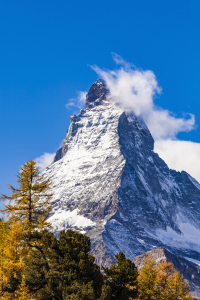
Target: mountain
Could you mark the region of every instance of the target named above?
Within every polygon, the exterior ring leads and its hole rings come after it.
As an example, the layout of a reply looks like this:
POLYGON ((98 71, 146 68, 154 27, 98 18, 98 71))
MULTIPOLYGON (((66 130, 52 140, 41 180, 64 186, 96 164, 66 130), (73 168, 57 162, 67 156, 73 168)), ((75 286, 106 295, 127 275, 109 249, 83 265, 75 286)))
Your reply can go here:
POLYGON ((105 82, 98 79, 89 89, 86 99, 86 108, 70 118, 70 125, 61 147, 57 152, 54 161, 43 173, 48 178, 52 180, 53 205, 52 214, 49 220, 52 224, 56 234, 63 229, 72 228, 87 235, 91 238, 92 250, 98 264, 108 266, 114 261, 114 255, 121 250, 131 260, 136 256, 153 249, 162 246, 176 254, 200 260, 200 186, 198 182, 184 171, 178 172, 169 169, 165 162, 154 151, 154 141, 144 121, 133 113, 125 112, 119 103, 115 103, 106 87, 105 82))
POLYGON ((165 262, 169 262, 173 264, 176 270, 178 270, 184 278, 186 280, 189 282, 190 286, 194 296, 198 296, 200 293, 200 266, 180 256, 174 254, 162 247, 157 248, 157 249, 149 251, 144 254, 135 257, 133 261, 135 264, 138 270, 141 269, 143 263, 143 259, 149 255, 155 260, 156 264, 162 263, 165 262))

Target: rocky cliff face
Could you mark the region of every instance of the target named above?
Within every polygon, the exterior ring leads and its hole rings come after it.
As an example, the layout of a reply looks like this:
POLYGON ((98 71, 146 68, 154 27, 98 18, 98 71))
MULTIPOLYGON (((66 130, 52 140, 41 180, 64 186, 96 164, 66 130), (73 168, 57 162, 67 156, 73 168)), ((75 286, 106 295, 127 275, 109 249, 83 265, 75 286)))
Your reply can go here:
POLYGON ((184 278, 186 280, 189 282, 193 296, 197 296, 198 297, 200 293, 200 266, 193 262, 189 261, 183 257, 174 254, 162 247, 147 252, 141 255, 135 257, 133 261, 135 264, 138 270, 142 268, 144 258, 148 256, 152 256, 156 263, 157 264, 165 262, 169 262, 173 264, 176 270, 178 270, 184 278))
POLYGON ((52 180, 53 204, 52 216, 50 218, 56 232, 71 227, 90 236, 92 244, 92 252, 95 256, 98 264, 103 264, 107 266, 114 260, 114 255, 121 250, 131 259, 140 254, 160 246, 165 246, 175 253, 200 260, 200 185, 189 175, 185 172, 178 172, 169 169, 165 163, 154 151, 154 141, 148 129, 141 118, 137 117, 132 113, 124 112, 122 108, 113 102, 103 81, 98 80, 89 90, 86 100, 86 110, 81 110, 79 114, 70 118, 71 122, 67 135, 63 141, 62 147, 58 150, 53 163, 44 171, 44 175, 52 180))

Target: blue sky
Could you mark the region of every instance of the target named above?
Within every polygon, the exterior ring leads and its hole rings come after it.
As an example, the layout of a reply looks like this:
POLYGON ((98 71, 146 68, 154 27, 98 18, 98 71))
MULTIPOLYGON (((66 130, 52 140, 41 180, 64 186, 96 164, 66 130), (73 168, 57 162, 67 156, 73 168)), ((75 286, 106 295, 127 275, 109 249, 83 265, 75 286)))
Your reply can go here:
POLYGON ((69 125, 69 118, 77 109, 67 109, 66 104, 73 98, 78 98, 78 91, 86 91, 99 76, 88 66, 95 64, 101 68, 114 69, 118 66, 112 58, 111 51, 119 54, 127 61, 144 70, 152 70, 163 92, 154 100, 157 105, 172 112, 181 118, 183 113, 191 113, 195 115, 196 122, 195 129, 187 133, 183 132, 178 134, 177 139, 200 143, 200 70, 200 0, 184 1, 162 1, 158 0, 148 1, 59 1, 20 1, 10 1, 0 1, 0 118, 0 192, 7 192, 7 183, 16 184, 15 176, 23 162, 27 162, 31 158, 35 159, 45 153, 54 153, 59 147, 69 125))

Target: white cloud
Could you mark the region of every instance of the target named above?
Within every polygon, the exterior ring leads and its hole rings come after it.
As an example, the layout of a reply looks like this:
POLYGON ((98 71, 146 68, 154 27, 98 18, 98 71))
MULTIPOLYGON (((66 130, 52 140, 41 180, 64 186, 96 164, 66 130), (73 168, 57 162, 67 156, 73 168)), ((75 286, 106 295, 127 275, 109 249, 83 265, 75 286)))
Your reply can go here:
POLYGON ((36 158, 35 160, 37 164, 37 166, 41 167, 40 168, 41 173, 47 166, 48 166, 52 163, 55 155, 55 153, 44 153, 44 154, 36 158))
POLYGON ((116 64, 123 65, 123 67, 126 69, 130 69, 128 68, 134 67, 135 69, 135 66, 133 64, 126 61, 119 55, 113 52, 112 51, 112 56, 114 61, 115 61, 116 64))
POLYGON ((185 171, 195 178, 196 180, 200 182, 200 143, 195 143, 190 141, 170 140, 158 140, 160 141, 155 141, 155 143, 154 152, 158 153, 161 158, 166 162, 169 167, 170 168, 180 172, 184 170, 185 171))
POLYGON ((155 140, 155 152, 157 152, 161 158, 163 158, 170 168, 179 171, 185 170, 200 182, 200 144, 188 141, 180 141, 175 138, 179 132, 187 132, 194 129, 195 122, 195 118, 193 114, 188 114, 188 118, 178 118, 168 110, 157 107, 154 103, 154 98, 161 93, 161 89, 158 84, 155 74, 150 70, 145 71, 134 67, 133 65, 127 62, 120 56, 114 53, 113 54, 113 58, 116 63, 117 64, 122 66, 115 70, 110 70, 102 69, 95 65, 91 67, 99 76, 101 78, 105 80, 107 86, 110 91, 110 96, 120 105, 126 110, 131 110, 137 115, 141 115, 155 140))
POLYGON ((76 106, 75 99, 70 99, 68 103, 66 104, 66 108, 69 109, 72 107, 75 107, 76 106))
POLYGON ((78 108, 83 108, 85 106, 86 100, 86 96, 87 92, 85 91, 86 92, 80 91, 78 93, 78 105, 77 103, 78 108))
POLYGON ((84 91, 79 91, 78 94, 77 99, 74 98, 68 100, 70 101, 66 104, 66 108, 69 109, 73 108, 75 107, 80 109, 85 107, 86 97, 87 92, 86 91, 82 92, 84 91))
POLYGON ((110 92, 112 99, 124 107, 124 109, 133 111, 137 115, 141 115, 149 129, 153 137, 157 139, 175 138, 178 133, 182 131, 189 131, 193 129, 195 121, 194 115, 189 114, 190 118, 177 118, 169 111, 156 106, 154 103, 154 97, 161 93, 161 89, 158 84, 155 74, 150 70, 145 71, 137 69, 130 64, 126 62, 118 55, 114 54, 115 63, 123 65, 120 69, 114 70, 104 70, 95 65, 91 67, 100 77, 105 80, 107 86, 110 92))

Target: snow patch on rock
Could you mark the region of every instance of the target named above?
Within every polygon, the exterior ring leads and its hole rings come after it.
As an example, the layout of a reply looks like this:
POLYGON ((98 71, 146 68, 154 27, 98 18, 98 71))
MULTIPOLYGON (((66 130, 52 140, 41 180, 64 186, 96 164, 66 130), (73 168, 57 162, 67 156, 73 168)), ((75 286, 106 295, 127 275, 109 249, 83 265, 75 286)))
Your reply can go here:
POLYGON ((59 232, 59 231, 73 227, 77 227, 81 229, 82 229, 89 226, 95 226, 96 224, 89 219, 85 217, 82 215, 78 214, 79 210, 77 209, 72 210, 74 211, 65 211, 60 209, 54 213, 48 220, 53 226, 54 230, 59 232))

